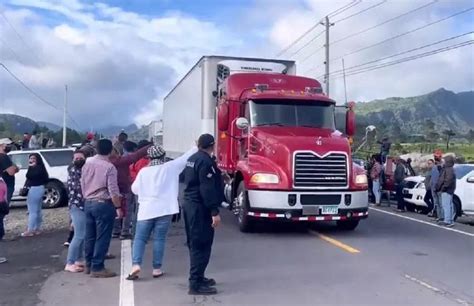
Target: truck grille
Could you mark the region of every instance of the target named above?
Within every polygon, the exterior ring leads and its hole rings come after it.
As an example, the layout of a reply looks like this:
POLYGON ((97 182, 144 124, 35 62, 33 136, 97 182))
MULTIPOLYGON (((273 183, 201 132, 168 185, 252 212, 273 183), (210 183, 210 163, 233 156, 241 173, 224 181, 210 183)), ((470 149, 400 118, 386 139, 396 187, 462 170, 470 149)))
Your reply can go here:
POLYGON ((322 158, 310 152, 303 153, 298 153, 295 155, 294 182, 294 187, 309 188, 338 188, 347 186, 347 163, 346 156, 342 154, 333 153, 322 158))

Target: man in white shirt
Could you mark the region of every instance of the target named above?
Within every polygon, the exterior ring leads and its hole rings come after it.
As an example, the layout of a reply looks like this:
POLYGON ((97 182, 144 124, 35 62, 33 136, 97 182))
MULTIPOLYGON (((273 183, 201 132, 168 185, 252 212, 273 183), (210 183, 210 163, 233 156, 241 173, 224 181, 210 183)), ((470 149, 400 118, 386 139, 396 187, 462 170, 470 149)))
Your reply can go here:
POLYGON ((173 215, 179 212, 178 198, 179 182, 179 175, 184 170, 187 161, 189 157, 199 150, 195 147, 177 159, 165 163, 166 151, 160 146, 156 145, 149 148, 147 152, 150 160, 150 165, 142 169, 132 185, 132 192, 138 196, 139 207, 137 217, 137 223, 132 252, 132 270, 126 279, 131 280, 138 279, 141 268, 145 246, 152 231, 154 234, 153 241, 153 274, 154 279, 163 275, 163 273, 161 269, 166 237, 173 215))

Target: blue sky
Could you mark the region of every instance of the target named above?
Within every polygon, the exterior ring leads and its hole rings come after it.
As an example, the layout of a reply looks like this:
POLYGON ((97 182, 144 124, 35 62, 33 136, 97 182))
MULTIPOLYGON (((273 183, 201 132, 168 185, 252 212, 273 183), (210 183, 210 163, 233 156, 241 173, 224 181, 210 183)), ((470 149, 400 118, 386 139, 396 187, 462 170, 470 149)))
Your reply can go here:
MULTIPOLYGON (((355 1, 349 0, 223 0, 219 1, 167 0, 142 0, 136 1, 114 0, 100 2, 84 0, 2 0, 0 9, 28 45, 25 45, 12 28, 0 17, 0 61, 5 64, 41 96, 59 106, 62 100, 62 89, 66 82, 70 87, 71 111, 82 125, 95 120, 102 125, 135 122, 143 125, 161 116, 162 98, 202 55, 219 54, 239 56, 273 57, 326 14, 355 1)), ((411 96, 423 94, 443 87, 456 91, 470 90, 474 89, 473 60, 474 50, 471 46, 348 78, 348 93, 351 100, 364 101, 391 96, 411 96)), ((332 46, 330 58, 335 58, 444 17, 474 5, 471 0, 440 0, 419 11, 332 46)), ((433 26, 345 58, 346 68, 474 30, 474 10, 433 26)), ((381 5, 331 28, 331 41, 373 26, 425 4, 431 0, 394 1, 371 0, 359 2, 352 8, 331 18, 335 20, 346 17, 377 3, 381 5)), ((5 111, 23 114, 39 120, 60 122, 61 113, 47 108, 31 108, 39 103, 10 77, 0 71, 0 105, 5 111)), ((324 35, 311 41, 323 28, 317 27, 281 57, 297 60, 298 73, 317 78, 322 72, 324 35), (308 42, 307 46, 295 55, 295 51, 308 42)), ((337 100, 343 100, 344 94, 342 80, 331 80, 331 96, 337 100)), ((442 45, 437 45, 422 51, 474 39, 474 35, 469 35, 442 45)), ((331 72, 340 69, 340 62, 331 62, 331 72)))

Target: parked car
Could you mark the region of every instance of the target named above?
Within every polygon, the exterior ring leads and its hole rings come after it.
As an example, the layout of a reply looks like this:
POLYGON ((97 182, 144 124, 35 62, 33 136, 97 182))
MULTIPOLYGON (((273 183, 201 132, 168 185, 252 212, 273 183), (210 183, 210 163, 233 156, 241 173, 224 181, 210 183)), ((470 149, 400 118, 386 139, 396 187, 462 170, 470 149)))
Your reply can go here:
MULTIPOLYGON (((474 215, 474 165, 470 164, 455 164, 454 169, 457 180, 455 193, 453 199, 455 214, 456 217, 462 215, 463 213, 469 215, 474 215)), ((405 201, 426 210, 427 206, 423 199, 426 193, 423 176, 415 176, 413 177, 408 177, 406 180, 407 183, 404 189, 404 193, 405 201)))
POLYGON ((410 210, 420 210, 425 213, 428 213, 429 211, 428 205, 425 203, 424 199, 426 192, 424 183, 425 177, 423 176, 410 176, 405 179, 404 182, 403 196, 408 205, 406 206, 410 210))
POLYGON ((67 169, 71 162, 72 161, 74 149, 70 148, 62 148, 60 149, 42 149, 36 150, 14 151, 10 152, 9 155, 14 163, 18 166, 20 170, 15 177, 15 189, 13 197, 13 200, 24 200, 24 197, 19 196, 20 189, 24 186, 26 179, 26 174, 28 167, 29 154, 33 153, 39 153, 43 159, 44 163, 49 175, 49 181, 45 187, 45 194, 43 200, 43 208, 55 208, 67 204, 67 192, 66 186, 68 174, 67 169))

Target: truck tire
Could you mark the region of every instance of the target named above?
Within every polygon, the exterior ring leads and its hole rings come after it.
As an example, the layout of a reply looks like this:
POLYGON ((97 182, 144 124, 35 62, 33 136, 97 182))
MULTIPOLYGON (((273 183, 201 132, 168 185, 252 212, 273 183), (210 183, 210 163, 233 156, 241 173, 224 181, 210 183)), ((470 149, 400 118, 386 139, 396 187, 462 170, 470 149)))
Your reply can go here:
POLYGON ((342 230, 346 231, 350 231, 355 230, 359 223, 359 220, 347 220, 345 221, 337 221, 337 227, 342 230))
POLYGON ((45 186, 45 194, 44 194, 42 207, 46 209, 55 208, 62 206, 66 201, 66 191, 63 184, 57 181, 49 181, 45 186))
POLYGON ((253 228, 253 222, 248 215, 249 205, 248 193, 246 189, 243 181, 241 181, 238 186, 237 192, 237 196, 235 200, 236 209, 237 217, 239 228, 241 232, 251 232, 253 228))

